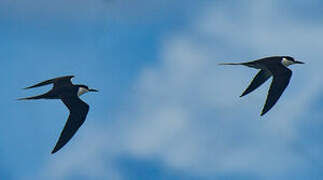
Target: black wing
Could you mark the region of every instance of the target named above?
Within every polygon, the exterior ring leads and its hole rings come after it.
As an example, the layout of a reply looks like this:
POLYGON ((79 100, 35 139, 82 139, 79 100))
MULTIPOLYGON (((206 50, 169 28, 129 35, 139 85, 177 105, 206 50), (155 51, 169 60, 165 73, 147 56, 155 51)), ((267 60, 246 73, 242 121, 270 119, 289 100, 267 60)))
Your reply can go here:
POLYGON ((42 86, 50 84, 54 84, 55 87, 68 84, 72 84, 71 80, 74 76, 73 75, 69 76, 64 76, 48 80, 41 82, 32 86, 30 86, 23 89, 29 89, 42 86))
POLYGON ((53 149, 52 154, 56 152, 62 148, 73 136, 85 121, 87 114, 89 110, 89 105, 87 104, 77 97, 73 98, 66 98, 62 99, 63 103, 67 106, 70 111, 70 114, 68 119, 63 130, 60 135, 59 139, 56 144, 55 148, 53 149))
POLYGON ((280 66, 270 70, 273 74, 274 77, 269 90, 268 93, 265 105, 262 111, 261 116, 268 112, 275 104, 278 100, 288 85, 293 72, 281 64, 280 66))
POLYGON ((242 97, 250 93, 256 89, 269 79, 271 77, 271 73, 269 71, 265 70, 260 70, 254 78, 250 84, 247 88, 242 94, 240 97, 242 97))

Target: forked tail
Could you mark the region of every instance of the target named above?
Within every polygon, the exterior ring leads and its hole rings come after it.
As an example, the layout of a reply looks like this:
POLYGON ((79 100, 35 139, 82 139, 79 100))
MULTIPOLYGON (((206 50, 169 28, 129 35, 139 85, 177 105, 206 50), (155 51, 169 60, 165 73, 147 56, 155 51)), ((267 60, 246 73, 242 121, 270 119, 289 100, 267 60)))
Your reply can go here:
POLYGON ((244 65, 244 63, 220 63, 217 65, 244 65))
POLYGON ((49 93, 46 93, 41 95, 29 97, 16 99, 19 100, 28 100, 43 99, 52 99, 56 98, 49 93))

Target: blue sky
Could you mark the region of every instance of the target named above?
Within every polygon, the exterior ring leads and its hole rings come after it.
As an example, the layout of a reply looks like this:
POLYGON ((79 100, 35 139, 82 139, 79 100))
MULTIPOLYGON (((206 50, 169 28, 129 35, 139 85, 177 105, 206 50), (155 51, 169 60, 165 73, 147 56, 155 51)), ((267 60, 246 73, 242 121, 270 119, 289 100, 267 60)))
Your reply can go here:
POLYGON ((136 179, 173 180, 217 179, 221 180, 268 179, 322 179, 321 137, 323 124, 321 118, 323 81, 321 77, 323 35, 321 1, 315 0, 310 2, 271 0, 255 1, 171 1, 143 0, 129 1, 78 0, 64 1, 19 1, 2 0, 0 4, 0 58, 2 87, 0 91, 2 102, 1 109, 3 116, 0 128, 0 178, 9 180, 50 179, 101 179, 130 180, 136 179), (101 91, 97 93, 86 94, 82 97, 91 107, 86 121, 75 137, 60 151, 54 155, 50 153, 68 116, 67 108, 58 100, 17 102, 16 98, 39 94, 48 90, 51 86, 30 90, 22 90, 22 88, 50 78, 74 74, 73 83, 83 83, 101 91), (274 108, 263 117, 259 116, 269 86, 269 82, 245 98, 238 98, 257 71, 243 67, 219 67, 218 63, 250 60, 271 55, 290 55, 307 63, 302 66, 292 66, 293 74, 290 85, 274 108))

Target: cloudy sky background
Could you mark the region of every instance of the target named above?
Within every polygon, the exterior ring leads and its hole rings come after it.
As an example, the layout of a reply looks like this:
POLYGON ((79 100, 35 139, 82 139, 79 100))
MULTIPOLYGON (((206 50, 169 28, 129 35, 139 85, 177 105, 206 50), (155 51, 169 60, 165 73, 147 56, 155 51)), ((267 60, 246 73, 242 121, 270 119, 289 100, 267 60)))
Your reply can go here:
POLYGON ((2 102, 1 110, 3 115, 0 131, 0 178, 9 180, 50 179, 78 180, 97 179, 131 180, 136 179, 172 180, 215 179, 223 180, 264 179, 323 179, 322 149, 321 140, 323 125, 322 120, 323 80, 321 76, 323 38, 322 9, 323 2, 316 0, 310 2, 271 0, 231 1, 217 0, 213 1, 151 0, 121 1, 113 0, 27 1, 1 0, 0 5, 0 58, 2 87, 0 91, 2 102), (43 93, 51 87, 44 87, 28 91, 21 88, 46 79, 69 74, 75 74, 74 83, 83 83, 100 90, 98 94, 92 93, 81 96, 91 107, 86 122, 71 141, 60 151, 54 155, 50 154, 69 113, 60 101, 41 101, 17 102, 16 98, 43 93), (307 64, 292 66, 293 74, 291 82, 282 97, 273 109, 263 117, 259 117, 270 82, 244 98, 238 98, 257 71, 243 67, 220 67, 218 63, 250 60, 271 55, 291 55, 307 64))

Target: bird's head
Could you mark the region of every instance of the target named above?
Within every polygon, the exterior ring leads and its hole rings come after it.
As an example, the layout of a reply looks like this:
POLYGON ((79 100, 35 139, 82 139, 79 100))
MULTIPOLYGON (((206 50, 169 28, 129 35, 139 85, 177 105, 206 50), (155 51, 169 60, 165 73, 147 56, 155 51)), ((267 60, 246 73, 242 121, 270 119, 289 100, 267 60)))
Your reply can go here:
POLYGON ((296 61, 293 57, 287 56, 282 56, 282 61, 281 62, 284 66, 288 67, 287 66, 294 64, 304 64, 304 62, 298 61, 296 61))
POLYGON ((98 92, 98 90, 94 89, 90 89, 88 86, 84 85, 78 85, 78 96, 80 96, 88 92, 98 92))

